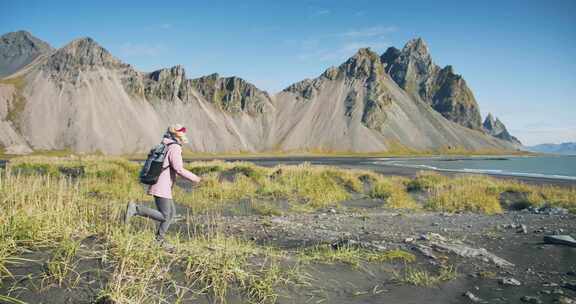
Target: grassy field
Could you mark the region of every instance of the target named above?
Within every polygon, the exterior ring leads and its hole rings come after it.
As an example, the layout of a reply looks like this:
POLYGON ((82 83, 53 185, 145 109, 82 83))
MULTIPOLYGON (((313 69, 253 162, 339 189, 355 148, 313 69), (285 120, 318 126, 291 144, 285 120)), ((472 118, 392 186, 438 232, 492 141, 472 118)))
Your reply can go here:
MULTIPOLYGON (((412 263, 414 256, 403 251, 377 252, 355 248, 332 248, 323 245, 294 252, 257 245, 251 241, 227 236, 216 228, 208 233, 194 233, 188 230, 188 235, 171 235, 169 239, 176 247, 175 253, 164 252, 154 241, 154 227, 152 221, 136 220, 129 228, 120 223, 127 201, 150 201, 137 179, 139 164, 120 158, 96 156, 68 157, 29 156, 10 159, 6 169, 0 172, 0 287, 11 279, 10 266, 28 262, 20 258, 25 252, 46 251, 51 253, 40 282, 72 287, 80 276, 78 263, 86 249, 86 239, 97 240, 88 251, 99 259, 107 270, 105 284, 97 296, 105 303, 161 303, 164 298, 176 303, 185 298, 208 295, 216 302, 224 302, 231 291, 242 296, 250 303, 275 303, 279 288, 309 284, 302 266, 311 263, 342 263, 356 267, 368 263, 412 263)), ((175 187, 175 201, 190 208, 193 214, 215 214, 246 199, 256 202, 254 209, 263 216, 308 212, 329 208, 338 208, 342 202, 358 194, 384 201, 384 207, 415 212, 424 211, 498 213, 511 207, 501 202, 501 195, 514 193, 525 206, 557 206, 576 211, 576 189, 551 186, 536 186, 482 176, 457 176, 452 178, 429 172, 420 173, 415 179, 382 176, 369 171, 343 169, 305 164, 294 166, 259 167, 247 162, 210 161, 187 163, 186 167, 202 177, 202 182, 193 188, 175 187), (422 193, 426 199, 422 202, 413 198, 413 193, 422 193), (288 208, 278 208, 278 201, 286 202, 288 208)), ((399 281, 424 286, 436 284, 454 277, 456 271, 448 266, 434 274, 408 266, 399 276, 399 281)))

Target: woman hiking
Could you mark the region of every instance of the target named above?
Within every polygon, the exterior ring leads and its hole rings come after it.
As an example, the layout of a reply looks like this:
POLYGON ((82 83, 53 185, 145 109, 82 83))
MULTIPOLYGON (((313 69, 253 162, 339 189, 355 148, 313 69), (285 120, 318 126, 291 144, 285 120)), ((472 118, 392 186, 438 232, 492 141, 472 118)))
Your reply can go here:
POLYGON ((154 198, 157 210, 130 202, 128 204, 125 215, 125 223, 129 222, 130 218, 136 215, 151 218, 159 223, 156 235, 156 239, 163 248, 170 249, 174 249, 165 239, 165 235, 172 221, 176 214, 175 206, 172 197, 172 193, 171 189, 177 175, 197 184, 202 179, 183 167, 182 153, 182 149, 181 145, 188 142, 186 135, 186 128, 179 124, 176 124, 169 127, 163 137, 162 143, 168 147, 162 168, 167 168, 161 172, 156 183, 150 186, 147 192, 150 195, 154 196, 154 198))

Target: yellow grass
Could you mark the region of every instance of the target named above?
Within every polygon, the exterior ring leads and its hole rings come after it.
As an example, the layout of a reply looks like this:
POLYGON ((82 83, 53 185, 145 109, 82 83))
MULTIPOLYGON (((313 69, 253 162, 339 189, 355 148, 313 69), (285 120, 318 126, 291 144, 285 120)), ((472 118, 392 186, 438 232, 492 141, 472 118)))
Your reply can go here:
POLYGON ((276 297, 276 284, 288 284, 292 275, 280 270, 272 253, 266 250, 257 249, 254 245, 231 239, 224 240, 218 235, 205 239, 193 238, 189 240, 172 239, 178 249, 177 254, 168 254, 157 245, 153 238, 154 229, 150 222, 140 225, 135 221, 139 231, 127 231, 119 221, 127 200, 142 196, 135 174, 139 166, 123 160, 95 158, 77 160, 31 158, 30 160, 18 159, 11 163, 6 171, 0 171, 0 285, 5 277, 9 277, 8 265, 22 250, 51 250, 52 256, 46 265, 46 279, 53 280, 57 283, 72 288, 77 275, 74 269, 79 240, 96 235, 104 241, 104 250, 93 254, 100 254, 103 262, 111 266, 110 278, 100 296, 121 303, 161 303, 168 293, 175 293, 189 289, 188 296, 206 293, 214 295, 223 303, 229 286, 240 286, 241 291, 251 303, 273 303, 276 297), (194 282, 185 282, 186 286, 171 289, 159 288, 163 286, 178 286, 171 276, 172 266, 187 259, 198 262, 204 257, 211 259, 198 264, 204 271, 203 275, 224 280, 217 284, 210 280, 194 282), (247 262, 238 264, 233 269, 238 275, 227 279, 224 269, 215 266, 232 258, 243 261, 257 256, 263 257, 269 262, 257 267, 247 262), (85 168, 84 175, 70 178, 67 171, 59 169, 75 167, 81 164, 85 168), (215 254, 206 244, 214 245, 223 244, 229 254, 225 256, 215 254))
POLYGON ((406 190, 407 184, 409 180, 407 178, 395 177, 386 177, 378 176, 375 180, 373 188, 370 194, 371 197, 383 199, 386 201, 386 206, 390 208, 403 209, 420 209, 419 205, 413 200, 406 190))
POLYGON ((430 197, 425 207, 431 210, 451 212, 458 212, 467 211, 491 214, 503 212, 499 197, 505 192, 513 192, 526 195, 526 205, 539 206, 562 207, 576 212, 576 187, 563 187, 547 185, 531 185, 512 180, 499 179, 483 175, 459 175, 450 178, 434 172, 421 172, 416 178, 409 182, 408 189, 426 191, 430 197))

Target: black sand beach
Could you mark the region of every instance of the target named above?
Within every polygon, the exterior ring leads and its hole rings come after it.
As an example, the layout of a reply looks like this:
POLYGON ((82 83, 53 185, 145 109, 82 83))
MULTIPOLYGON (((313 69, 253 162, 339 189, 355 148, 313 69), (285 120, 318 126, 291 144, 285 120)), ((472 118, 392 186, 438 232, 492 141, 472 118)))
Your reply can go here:
MULTIPOLYGON (((322 165, 335 166, 344 168, 372 170, 381 174, 386 175, 413 177, 422 169, 381 164, 375 164, 374 162, 383 158, 381 157, 327 157, 305 156, 287 156, 285 157, 242 157, 220 158, 186 158, 185 161, 205 161, 210 160, 239 161, 248 161, 260 166, 264 166, 271 167, 279 164, 292 165, 296 165, 304 162, 308 162, 315 165, 322 165)), ((532 184, 542 184, 564 186, 576 186, 576 180, 572 180, 540 177, 516 176, 510 175, 479 173, 468 173, 445 171, 438 171, 439 173, 451 176, 458 174, 484 174, 503 179, 513 179, 532 184)), ((399 161, 405 157, 398 157, 399 161)), ((389 160, 394 158, 385 158, 389 160)), ((426 157, 421 159, 427 159, 426 157)))

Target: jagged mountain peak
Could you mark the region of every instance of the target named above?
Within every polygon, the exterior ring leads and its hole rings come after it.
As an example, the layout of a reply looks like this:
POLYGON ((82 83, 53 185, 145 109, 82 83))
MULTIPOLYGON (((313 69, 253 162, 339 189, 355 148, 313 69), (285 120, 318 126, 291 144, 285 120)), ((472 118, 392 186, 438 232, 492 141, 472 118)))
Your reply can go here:
POLYGON ((185 80, 185 70, 182 65, 178 65, 168 68, 163 68, 152 72, 148 74, 148 77, 156 81, 159 81, 166 78, 180 78, 181 80, 185 80))
POLYGON ((325 70, 320 77, 313 79, 305 79, 289 86, 282 91, 285 92, 290 92, 296 95, 298 99, 310 100, 320 88, 326 80, 340 80, 344 79, 365 81, 370 84, 373 88, 377 87, 376 80, 384 74, 384 66, 380 60, 380 56, 369 48, 359 48, 357 52, 338 67, 332 66, 325 70))
POLYGON ((422 38, 418 37, 410 40, 406 43, 402 51, 402 52, 407 53, 417 53, 417 54, 430 56, 428 47, 424 40, 422 38))
POLYGON ((471 91, 462 77, 454 72, 453 66, 448 65, 442 69, 434 63, 424 39, 416 38, 407 42, 401 51, 391 47, 380 57, 386 67, 386 71, 398 85, 411 95, 429 104, 446 118, 465 127, 478 130, 482 130, 482 123, 478 105, 471 91))
POLYGON ((498 117, 492 115, 492 113, 489 113, 486 117, 483 123, 483 126, 485 129, 495 133, 499 133, 507 129, 506 128, 505 126, 498 117))
POLYGON ((47 43, 41 40, 34 36, 30 32, 23 30, 14 32, 10 32, 0 36, 0 39, 3 43, 11 41, 19 41, 26 42, 33 45, 36 48, 47 51, 52 50, 52 47, 47 43))
POLYGON ((221 77, 216 72, 202 77, 190 80, 191 85, 207 100, 222 110, 232 113, 236 113, 245 112, 251 114, 259 114, 264 112, 266 107, 271 101, 267 92, 259 89, 251 83, 237 76, 225 77, 221 77))
POLYGON ((44 69, 53 72, 60 72, 84 70, 101 67, 112 68, 116 68, 126 66, 120 60, 116 58, 107 50, 90 37, 83 37, 72 41, 52 54, 44 66, 44 69))
POLYGON ((378 54, 374 52, 369 48, 360 48, 358 51, 338 68, 341 71, 348 77, 353 78, 366 78, 375 79, 379 75, 383 74, 384 71, 382 63, 378 54))
POLYGON ((377 53, 373 51, 368 47, 364 48, 359 48, 356 53, 345 62, 344 65, 351 62, 360 62, 372 64, 380 64, 381 62, 380 57, 377 53))
POLYGON ((57 51, 57 53, 65 53, 81 59, 91 60, 95 61, 92 63, 97 64, 98 62, 105 63, 110 62, 119 63, 119 60, 112 56, 110 52, 99 44, 93 39, 89 37, 84 37, 73 40, 69 43, 57 51))
POLYGON ((501 122, 499 118, 495 117, 490 112, 486 117, 483 123, 483 128, 486 133, 495 137, 512 143, 517 145, 521 145, 521 142, 515 137, 510 134, 507 129, 505 125, 501 122))
POLYGON ((403 48, 400 53, 401 60, 407 62, 413 62, 417 66, 419 71, 430 71, 438 68, 434 63, 427 45, 422 38, 415 38, 408 41, 403 48))
POLYGON ((10 32, 0 36, 0 40, 3 42, 14 41, 19 41, 26 42, 33 45, 35 48, 42 49, 47 51, 52 50, 52 47, 47 43, 39 39, 34 36, 29 32, 24 30, 18 30, 20 31, 10 32))
POLYGON ((446 65, 445 67, 441 69, 441 73, 453 74, 453 75, 461 78, 461 75, 455 73, 454 69, 452 65, 446 65))
POLYGON ((490 125, 494 125, 496 121, 493 115, 491 114, 493 113, 488 113, 488 114, 485 119, 484 122, 485 126, 486 124, 490 125))
POLYGON ((47 43, 35 37, 29 32, 22 30, 23 31, 11 32, 0 36, 0 77, 9 75, 15 72, 30 63, 40 55, 52 52, 52 47, 47 43))

